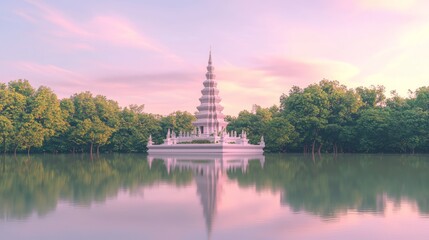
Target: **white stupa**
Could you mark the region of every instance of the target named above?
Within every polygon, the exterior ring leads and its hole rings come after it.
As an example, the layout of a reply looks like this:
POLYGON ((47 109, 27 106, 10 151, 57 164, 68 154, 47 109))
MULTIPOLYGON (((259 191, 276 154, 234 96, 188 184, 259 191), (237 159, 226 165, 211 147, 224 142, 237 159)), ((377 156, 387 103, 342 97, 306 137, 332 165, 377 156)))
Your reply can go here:
POLYGON ((216 75, 213 73, 214 69, 212 65, 211 53, 210 51, 209 58, 206 75, 206 79, 203 83, 205 89, 201 90, 202 96, 199 100, 201 104, 197 107, 198 111, 196 115, 197 120, 192 124, 198 128, 200 134, 208 136, 215 133, 221 132, 226 128, 227 124, 224 120, 224 116, 222 113, 223 107, 220 105, 221 99, 219 96, 219 91, 217 88, 217 83, 215 80, 216 75))
POLYGON ((195 114, 197 119, 192 125, 196 128, 191 132, 175 132, 168 129, 167 134, 163 144, 158 145, 154 145, 150 136, 147 145, 149 153, 237 153, 241 154, 252 153, 263 153, 263 149, 265 144, 262 136, 259 145, 249 144, 247 137, 247 133, 244 131, 238 133, 234 131, 230 132, 226 131, 227 122, 225 122, 222 112, 223 108, 220 104, 221 100, 217 87, 217 83, 215 79, 214 68, 212 64, 211 52, 210 52, 206 75, 206 79, 203 83, 204 87, 201 91, 200 104, 197 108, 198 112, 195 114))

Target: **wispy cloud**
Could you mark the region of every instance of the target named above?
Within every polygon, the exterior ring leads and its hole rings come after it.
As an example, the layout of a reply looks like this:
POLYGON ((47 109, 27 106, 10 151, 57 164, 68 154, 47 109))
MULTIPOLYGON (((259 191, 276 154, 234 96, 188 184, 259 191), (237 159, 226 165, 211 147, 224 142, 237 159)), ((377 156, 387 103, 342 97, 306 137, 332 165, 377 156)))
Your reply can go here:
POLYGON ((26 2, 33 6, 38 11, 31 15, 21 10, 16 12, 17 15, 29 21, 34 24, 41 22, 49 23, 52 27, 45 30, 57 37, 68 38, 72 43, 68 46, 73 49, 92 50, 100 43, 104 43, 118 46, 136 48, 159 53, 169 58, 178 60, 179 58, 172 53, 163 45, 143 33, 130 21, 123 17, 116 16, 96 15, 87 20, 78 21, 67 16, 61 11, 39 0, 26 0, 26 2), (87 42, 84 44, 81 42, 87 42))
POLYGON ((25 0, 19 3, 5 4, 5 13, 14 13, 6 27, 10 35, 4 35, 1 61, 20 61, 16 66, 2 68, 0 75, 17 78, 24 77, 37 84, 43 84, 62 91, 59 95, 66 96, 73 93, 87 90, 118 100, 122 106, 132 103, 146 104, 146 110, 157 113, 168 113, 177 109, 195 111, 204 79, 206 58, 196 52, 206 48, 211 43, 217 46, 214 57, 220 92, 226 114, 233 114, 256 103, 266 107, 277 103, 281 94, 288 92, 292 85, 304 87, 325 78, 337 80, 350 87, 384 84, 401 92, 426 84, 428 73, 425 60, 429 58, 429 31, 427 10, 429 2, 422 0, 385 0, 317 1, 310 6, 308 2, 272 1, 268 4, 251 3, 241 12, 243 0, 216 10, 220 13, 204 19, 204 10, 214 6, 206 2, 181 9, 166 8, 164 4, 156 3, 149 4, 138 1, 127 3, 93 1, 86 3, 83 13, 78 3, 41 0, 25 0))
POLYGON ((19 61, 11 64, 22 72, 32 73, 28 75, 37 75, 46 77, 48 76, 56 78, 61 77, 63 79, 57 79, 58 82, 61 82, 61 85, 66 86, 74 86, 79 85, 81 86, 85 84, 86 77, 80 74, 67 69, 62 68, 51 64, 40 64, 32 62, 19 61))
POLYGON ((162 114, 167 114, 179 110, 194 112, 197 105, 200 94, 199 90, 203 88, 201 78, 199 73, 191 72, 164 72, 125 74, 120 74, 101 78, 88 73, 84 74, 68 69, 51 64, 42 64, 26 61, 18 61, 1 63, 13 72, 19 72, 19 75, 14 74, 12 78, 6 73, 1 73, 0 78, 6 81, 17 79, 28 79, 34 87, 38 87, 42 85, 50 87, 57 93, 60 98, 65 98, 82 91, 90 91, 94 94, 106 95, 110 99, 118 101, 121 106, 126 106, 130 104, 145 104, 145 111, 162 114))
POLYGON ((130 104, 145 104, 145 111, 156 113, 165 114, 178 110, 194 112, 197 105, 200 94, 199 90, 203 87, 198 73, 190 71, 183 71, 181 72, 162 72, 146 74, 142 73, 133 75, 127 74, 105 77, 99 79, 93 83, 95 92, 101 92, 119 101, 122 106, 126 106, 130 104))
POLYGON ((94 33, 94 37, 101 40, 122 46, 141 48, 151 50, 157 52, 165 52, 162 46, 154 41, 148 37, 142 34, 134 27, 132 23, 127 20, 118 17, 104 16, 97 16, 90 22, 89 27, 94 33))
POLYGON ((23 61, 17 61, 13 62, 7 62, 1 65, 8 67, 8 72, 0 73, 0 78, 5 81, 9 81, 19 79, 25 79, 30 80, 31 84, 36 88, 42 85, 52 88, 60 98, 68 97, 73 94, 84 90, 89 85, 90 79, 84 75, 65 68, 50 64, 41 64, 33 62, 23 61), (16 72, 13 74, 9 73, 11 72, 16 72))
POLYGON ((146 87, 150 88, 154 87, 160 91, 171 90, 176 90, 179 88, 187 88, 193 86, 198 82, 195 80, 199 78, 198 73, 192 72, 159 72, 151 73, 129 74, 125 74, 113 76, 103 77, 96 81, 100 83, 109 84, 118 82, 122 83, 126 83, 126 86, 137 87, 146 87))
POLYGON ((15 14, 29 22, 33 23, 33 24, 37 23, 37 20, 33 16, 26 12, 22 10, 15 10, 14 12, 15 14))
POLYGON ((263 59, 260 62, 260 68, 267 72, 268 74, 278 76, 290 78, 295 80, 299 79, 305 82, 310 81, 312 82, 320 78, 343 79, 349 79, 357 74, 359 70, 354 66, 348 63, 338 61, 322 59, 293 59, 281 57, 271 57, 273 58, 263 59))
POLYGON ((38 17, 40 17, 54 25, 58 27, 62 34, 67 33, 65 34, 70 34, 76 36, 89 36, 90 33, 76 23, 69 19, 60 11, 40 1, 36 0, 27 0, 25 1, 34 6, 34 7, 40 11, 38 17))
POLYGON ((333 80, 338 80, 344 83, 348 83, 359 73, 359 69, 351 64, 337 61, 316 59, 310 60, 300 60, 281 57, 272 57, 257 60, 255 65, 251 67, 243 67, 231 65, 217 67, 222 70, 218 72, 219 78, 218 83, 227 113, 233 114, 245 108, 250 109, 253 104, 259 104, 266 107, 279 103, 279 98, 282 93, 287 93, 292 86, 296 85, 303 87, 326 78, 333 80))

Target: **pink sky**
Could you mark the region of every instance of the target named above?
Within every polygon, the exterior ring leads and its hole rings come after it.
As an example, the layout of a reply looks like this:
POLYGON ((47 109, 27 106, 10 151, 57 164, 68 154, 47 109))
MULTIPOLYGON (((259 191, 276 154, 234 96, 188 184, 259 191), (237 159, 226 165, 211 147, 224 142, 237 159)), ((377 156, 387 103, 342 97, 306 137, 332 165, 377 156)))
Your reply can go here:
POLYGON ((259 1, 172 1, 92 1, 83 3, 74 1, 34 0, 17 1, 5 0, 0 10, 0 27, 3 33, 0 37, 0 78, 2 82, 23 78, 27 79, 36 87, 43 85, 50 87, 62 98, 86 90, 118 101, 121 106, 132 104, 145 104, 145 112, 165 114, 178 110, 195 112, 207 65, 208 51, 212 47, 214 64, 225 113, 235 115, 241 110, 250 108, 254 103, 267 107, 278 103, 280 95, 288 92, 293 84, 303 87, 325 78, 338 81, 350 87, 377 85, 385 85, 388 93, 396 89, 402 96, 407 96, 407 91, 427 85, 429 70, 426 63, 429 58, 429 16, 429 2, 421 0, 369 0, 259 1))

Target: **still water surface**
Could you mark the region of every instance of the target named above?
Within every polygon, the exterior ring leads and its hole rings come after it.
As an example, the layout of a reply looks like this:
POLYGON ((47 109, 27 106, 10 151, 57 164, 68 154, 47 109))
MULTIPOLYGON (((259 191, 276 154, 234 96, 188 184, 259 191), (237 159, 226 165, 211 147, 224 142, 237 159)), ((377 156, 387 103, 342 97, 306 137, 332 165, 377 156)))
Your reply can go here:
POLYGON ((337 156, 325 155, 314 160, 302 155, 290 155, 271 154, 256 156, 165 156, 117 155, 103 155, 91 161, 87 156, 73 155, 47 155, 8 157, 1 159, 0 170, 0 239, 210 239, 429 239, 429 155, 341 155, 337 156))

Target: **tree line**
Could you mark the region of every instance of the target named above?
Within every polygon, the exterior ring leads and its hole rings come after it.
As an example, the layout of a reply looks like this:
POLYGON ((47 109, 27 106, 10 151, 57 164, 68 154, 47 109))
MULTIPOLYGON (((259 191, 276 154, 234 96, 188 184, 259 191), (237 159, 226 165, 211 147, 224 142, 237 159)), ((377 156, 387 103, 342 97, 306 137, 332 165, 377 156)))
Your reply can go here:
POLYGON ((244 130, 248 132, 251 137, 250 141, 256 143, 260 136, 265 136, 266 150, 273 152, 283 152, 290 151, 294 152, 315 153, 327 152, 336 153, 343 152, 358 153, 404 153, 429 152, 429 87, 422 87, 413 92, 409 91, 409 96, 405 98, 392 91, 391 96, 387 97, 383 86, 360 87, 353 89, 342 85, 337 81, 332 81, 324 79, 318 83, 302 88, 296 86, 292 87, 288 94, 283 94, 280 98, 280 107, 274 106, 267 108, 258 107, 254 114, 243 110, 238 116, 228 118, 229 123, 228 128, 238 131, 244 130))
POLYGON ((146 152, 146 145, 150 134, 156 143, 162 142, 168 128, 177 130, 188 131, 193 130, 192 121, 196 120, 193 115, 187 112, 178 111, 166 116, 157 115, 143 112, 144 106, 133 105, 123 108, 119 107, 117 102, 100 95, 93 96, 91 92, 82 92, 60 100, 52 90, 46 87, 42 86, 37 89, 33 88, 27 80, 17 80, 4 84, 0 84, 0 136, 3 152, 25 152, 29 153, 31 149, 36 152, 49 152, 53 153, 64 152, 87 152, 91 153, 108 152, 146 152))
MULTIPOLYGON (((383 86, 348 88, 338 82, 324 79, 318 83, 302 88, 296 86, 292 87, 288 94, 283 94, 280 98, 280 105, 267 108, 257 107, 254 113, 243 109, 237 116, 225 116, 228 123, 227 131, 247 131, 251 143, 257 143, 263 135, 266 143, 265 150, 271 152, 334 152, 368 152, 401 153, 429 152, 429 87, 421 87, 404 98, 393 92, 387 97, 383 86)), ((60 100, 52 90, 44 86, 35 89, 27 80, 16 80, 5 84, 0 82, 0 139, 3 152, 66 152, 145 152, 149 134, 155 143, 161 143, 168 129, 178 132, 193 131, 192 123, 195 119, 194 115, 188 112, 177 111, 165 116, 144 112, 144 105, 131 105, 122 109, 117 102, 100 95, 95 96, 89 92, 78 93, 60 100)))

